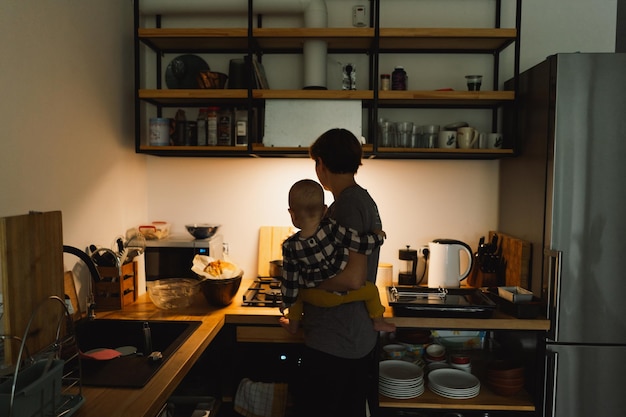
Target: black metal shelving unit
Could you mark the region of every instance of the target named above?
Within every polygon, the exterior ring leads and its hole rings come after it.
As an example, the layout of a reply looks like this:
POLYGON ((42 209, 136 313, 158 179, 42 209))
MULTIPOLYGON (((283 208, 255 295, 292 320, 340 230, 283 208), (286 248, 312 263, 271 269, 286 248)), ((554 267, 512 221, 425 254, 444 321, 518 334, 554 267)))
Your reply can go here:
POLYGON ((514 48, 514 79, 519 72, 521 13, 521 0, 515 0, 515 28, 501 28, 503 0, 496 0, 495 4, 493 28, 459 29, 405 28, 380 28, 381 0, 370 0, 370 26, 365 28, 321 28, 275 29, 263 27, 263 15, 254 15, 254 0, 248 0, 247 28, 161 28, 161 15, 154 16, 154 28, 141 28, 140 0, 134 0, 135 97, 135 152, 159 156, 216 157, 305 157, 308 149, 300 147, 264 147, 258 138, 249 137, 247 146, 148 146, 144 144, 146 120, 142 114, 144 106, 155 106, 158 117, 166 107, 206 107, 210 105, 245 106, 248 110, 248 120, 253 120, 252 108, 258 109, 257 126, 247 132, 256 131, 262 138, 264 102, 269 99, 305 99, 360 100, 367 115, 367 136, 373 140, 363 148, 365 156, 371 158, 402 159, 496 159, 514 156, 518 145, 513 144, 505 150, 465 149, 383 148, 378 145, 377 134, 378 111, 382 108, 480 109, 492 112, 491 120, 492 130, 497 131, 499 114, 503 106, 515 104, 515 91, 498 91, 501 52, 510 47, 514 48), (327 41, 329 54, 355 53, 369 55, 369 90, 346 91, 336 90, 260 90, 252 87, 254 74, 250 69, 248 88, 239 90, 170 90, 161 86, 162 58, 165 53, 181 53, 242 54, 250 59, 254 55, 261 61, 264 54, 302 54, 302 42, 307 39, 322 39, 327 41), (381 55, 392 53, 421 54, 427 53, 446 54, 488 54, 493 56, 493 91, 379 91, 378 76, 381 55), (141 89, 141 50, 142 44, 154 51, 156 76, 156 89, 141 89))

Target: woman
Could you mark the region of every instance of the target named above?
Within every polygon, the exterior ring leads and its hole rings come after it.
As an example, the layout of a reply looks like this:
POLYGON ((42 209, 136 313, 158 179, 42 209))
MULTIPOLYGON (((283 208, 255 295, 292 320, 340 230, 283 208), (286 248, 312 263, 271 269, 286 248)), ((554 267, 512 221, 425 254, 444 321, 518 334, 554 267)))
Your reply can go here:
MULTIPOLYGON (((318 307, 305 303, 303 325, 305 337, 305 344, 300 371, 300 384, 297 392, 296 407, 298 416, 353 417, 366 417, 366 400, 371 390, 375 396, 377 383, 372 379, 376 364, 374 356, 378 333, 374 331, 364 303, 355 302, 328 308, 318 307)), ((376 204, 367 191, 357 184, 354 177, 361 163, 362 149, 358 139, 346 129, 331 129, 320 136, 310 148, 310 156, 315 162, 316 173, 321 184, 334 195, 334 201, 326 214, 343 226, 353 228, 360 232, 383 229, 376 204)), ((360 288, 366 280, 375 283, 379 254, 379 247, 368 256, 351 251, 346 269, 334 278, 325 281, 320 288, 335 291, 344 291, 360 288)))

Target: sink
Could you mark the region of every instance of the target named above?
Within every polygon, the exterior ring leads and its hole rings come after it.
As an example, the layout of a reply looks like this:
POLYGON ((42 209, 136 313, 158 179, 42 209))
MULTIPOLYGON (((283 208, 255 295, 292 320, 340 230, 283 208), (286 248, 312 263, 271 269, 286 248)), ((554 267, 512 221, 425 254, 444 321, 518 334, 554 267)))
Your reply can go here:
POLYGON ((133 320, 101 319, 99 320, 82 320, 75 323, 76 337, 80 351, 85 352, 99 348, 115 349, 120 347, 133 346, 137 348, 137 353, 108 360, 81 359, 83 385, 136 388, 142 388, 201 323, 200 321, 133 320), (153 346, 146 351, 144 344, 144 323, 148 323, 153 346), (162 359, 157 361, 152 360, 147 356, 154 351, 162 353, 162 359))

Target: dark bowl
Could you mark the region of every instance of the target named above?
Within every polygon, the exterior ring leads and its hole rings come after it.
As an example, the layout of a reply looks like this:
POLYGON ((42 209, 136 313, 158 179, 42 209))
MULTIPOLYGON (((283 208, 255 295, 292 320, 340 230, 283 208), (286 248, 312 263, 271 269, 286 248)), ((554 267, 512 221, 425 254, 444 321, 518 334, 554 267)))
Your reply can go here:
POLYGON ((215 306, 221 307, 231 304, 240 287, 243 272, 238 276, 233 278, 219 279, 204 279, 200 284, 201 291, 209 304, 215 306))
POLYGON ((219 225, 204 223, 197 223, 193 224, 189 224, 185 225, 187 230, 194 238, 199 239, 206 239, 212 237, 216 233, 220 226, 219 225))
POLYGON ((228 75, 218 72, 208 70, 204 71, 199 71, 197 79, 199 88, 204 89, 223 89, 225 86, 228 79, 228 75))

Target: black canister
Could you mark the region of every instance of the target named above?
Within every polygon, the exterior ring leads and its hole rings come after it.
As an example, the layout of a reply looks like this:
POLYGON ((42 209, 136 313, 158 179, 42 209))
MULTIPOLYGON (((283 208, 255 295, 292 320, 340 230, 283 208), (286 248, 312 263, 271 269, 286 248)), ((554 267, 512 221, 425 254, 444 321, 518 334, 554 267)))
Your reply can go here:
POLYGON ((402 66, 397 66, 392 73, 391 80, 391 90, 407 90, 407 74, 402 66))
POLYGON ((249 85, 249 81, 248 72, 250 68, 248 64, 245 59, 231 59, 229 63, 228 80, 228 89, 247 89, 249 85))
POLYGON ((417 281, 417 276, 416 274, 418 258, 417 251, 412 249, 407 245, 406 249, 399 250, 399 258, 402 262, 401 269, 399 273, 398 280, 399 285, 416 285, 417 281))

